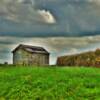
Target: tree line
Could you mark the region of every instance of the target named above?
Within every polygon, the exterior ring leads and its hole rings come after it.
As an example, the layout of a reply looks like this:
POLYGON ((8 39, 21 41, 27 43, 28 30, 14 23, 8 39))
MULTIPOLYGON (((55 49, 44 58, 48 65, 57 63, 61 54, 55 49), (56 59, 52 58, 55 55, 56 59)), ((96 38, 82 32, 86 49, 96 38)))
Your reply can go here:
POLYGON ((87 66, 87 67, 91 66, 100 67, 100 49, 95 50, 97 51, 91 51, 79 54, 72 55, 59 57, 57 59, 57 65, 60 66, 87 66))

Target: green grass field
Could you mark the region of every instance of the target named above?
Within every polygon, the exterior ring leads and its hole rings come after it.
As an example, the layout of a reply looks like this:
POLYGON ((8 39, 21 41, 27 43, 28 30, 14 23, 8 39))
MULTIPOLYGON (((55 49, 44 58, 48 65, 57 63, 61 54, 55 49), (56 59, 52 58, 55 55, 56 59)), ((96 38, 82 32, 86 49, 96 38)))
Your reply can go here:
POLYGON ((100 100, 100 69, 98 68, 78 68, 70 67, 72 68, 66 67, 61 67, 63 68, 57 67, 53 68, 37 67, 0 67, 0 100, 100 100))

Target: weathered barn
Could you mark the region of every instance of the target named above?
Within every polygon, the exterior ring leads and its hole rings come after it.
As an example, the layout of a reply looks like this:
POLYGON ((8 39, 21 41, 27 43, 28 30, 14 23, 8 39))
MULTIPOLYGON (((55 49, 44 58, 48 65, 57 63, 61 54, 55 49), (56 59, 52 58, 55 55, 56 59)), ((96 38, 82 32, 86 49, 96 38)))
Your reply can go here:
POLYGON ((13 64, 16 65, 49 65, 49 52, 42 47, 33 46, 20 44, 19 46, 18 46, 12 51, 13 55, 13 64))

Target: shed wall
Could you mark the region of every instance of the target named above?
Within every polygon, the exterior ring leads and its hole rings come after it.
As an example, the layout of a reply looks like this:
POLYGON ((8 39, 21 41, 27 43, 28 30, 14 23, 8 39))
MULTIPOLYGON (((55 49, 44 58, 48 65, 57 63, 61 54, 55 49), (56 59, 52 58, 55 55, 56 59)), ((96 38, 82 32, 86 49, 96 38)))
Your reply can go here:
POLYGON ((17 51, 13 53, 13 64, 18 65, 49 65, 49 55, 48 54, 36 53, 30 53, 21 49, 17 50, 17 51))

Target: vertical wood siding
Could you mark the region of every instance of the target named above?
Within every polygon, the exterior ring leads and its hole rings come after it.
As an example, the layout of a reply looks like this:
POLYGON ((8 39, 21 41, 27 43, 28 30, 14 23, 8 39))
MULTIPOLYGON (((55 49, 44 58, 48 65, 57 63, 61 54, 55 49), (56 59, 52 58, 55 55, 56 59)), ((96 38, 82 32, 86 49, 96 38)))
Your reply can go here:
POLYGON ((13 58, 13 64, 18 65, 49 65, 49 55, 46 54, 34 53, 33 54, 25 51, 21 49, 17 50, 15 53, 14 51, 13 58))

